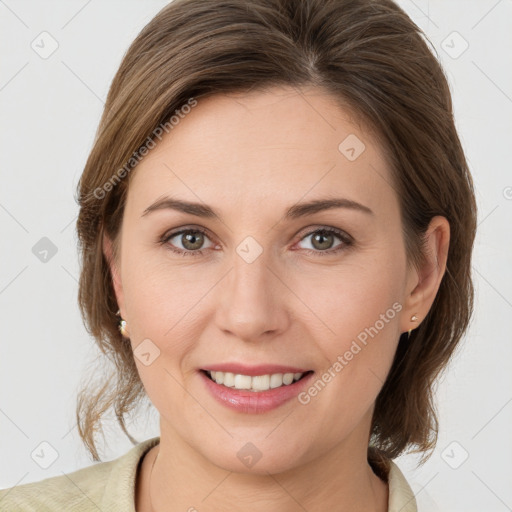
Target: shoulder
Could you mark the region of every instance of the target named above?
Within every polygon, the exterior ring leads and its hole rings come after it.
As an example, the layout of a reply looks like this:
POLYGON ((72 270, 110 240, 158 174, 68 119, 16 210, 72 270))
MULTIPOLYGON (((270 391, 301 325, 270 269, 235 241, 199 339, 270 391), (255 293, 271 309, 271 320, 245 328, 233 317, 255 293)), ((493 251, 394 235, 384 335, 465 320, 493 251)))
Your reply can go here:
POLYGON ((103 510, 128 512, 134 509, 134 493, 137 469, 140 461, 148 450, 160 441, 157 437, 138 444, 119 458, 106 462, 100 462, 73 472, 52 477, 36 482, 19 485, 6 489, 0 490, 0 510, 12 512, 47 512, 65 510, 72 510, 76 512, 85 512, 103 510))
POLYGON ((395 462, 391 459, 385 456, 381 451, 370 445, 368 452, 368 461, 372 469, 376 475, 388 484, 388 512, 417 512, 418 510, 415 495, 403 473, 395 462))
POLYGON ((417 504, 415 496, 408 482, 399 467, 394 462, 390 460, 389 465, 388 479, 389 491, 388 512, 417 512, 417 504))
POLYGON ((101 500, 101 496, 108 478, 116 461, 111 461, 96 464, 73 472, 52 477, 36 482, 18 485, 7 489, 0 490, 0 511, 45 511, 56 510, 62 506, 62 510, 66 509, 79 511, 92 510, 92 507, 86 508, 87 500, 91 506, 101 500))

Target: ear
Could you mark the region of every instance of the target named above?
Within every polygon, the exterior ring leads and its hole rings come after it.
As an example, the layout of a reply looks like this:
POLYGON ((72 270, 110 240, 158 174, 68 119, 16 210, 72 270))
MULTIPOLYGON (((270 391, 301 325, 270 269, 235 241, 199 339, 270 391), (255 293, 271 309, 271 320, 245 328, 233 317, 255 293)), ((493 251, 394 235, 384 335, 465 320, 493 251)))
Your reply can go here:
POLYGON ((446 269, 450 235, 450 226, 448 220, 441 216, 435 216, 430 223, 426 235, 426 261, 420 269, 411 268, 407 284, 406 296, 401 324, 401 333, 418 327, 427 315, 434 301, 446 269), (418 316, 418 322, 410 321, 413 315, 418 316))
POLYGON ((117 302, 120 312, 122 318, 126 318, 124 306, 124 298, 121 279, 120 276, 120 269, 118 263, 114 258, 113 243, 109 237, 104 232, 103 237, 103 253, 108 263, 110 269, 113 286, 115 293, 117 302))

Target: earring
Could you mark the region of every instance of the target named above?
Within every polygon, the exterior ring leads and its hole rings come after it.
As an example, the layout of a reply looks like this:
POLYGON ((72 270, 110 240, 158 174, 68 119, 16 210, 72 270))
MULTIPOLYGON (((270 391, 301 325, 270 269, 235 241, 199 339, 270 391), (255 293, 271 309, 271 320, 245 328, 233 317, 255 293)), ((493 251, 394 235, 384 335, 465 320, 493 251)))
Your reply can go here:
MULTIPOLYGON (((418 321, 418 317, 415 315, 413 315, 410 320, 414 322, 418 321)), ((408 339, 410 338, 411 334, 411 333, 413 329, 410 329, 408 332, 408 339)))
MULTIPOLYGON (((127 338, 130 337, 126 328, 127 322, 123 319, 121 317, 121 319, 119 322, 118 328, 122 335, 123 336, 127 338)), ((116 315, 120 317, 120 310, 118 310, 116 314, 116 315)))

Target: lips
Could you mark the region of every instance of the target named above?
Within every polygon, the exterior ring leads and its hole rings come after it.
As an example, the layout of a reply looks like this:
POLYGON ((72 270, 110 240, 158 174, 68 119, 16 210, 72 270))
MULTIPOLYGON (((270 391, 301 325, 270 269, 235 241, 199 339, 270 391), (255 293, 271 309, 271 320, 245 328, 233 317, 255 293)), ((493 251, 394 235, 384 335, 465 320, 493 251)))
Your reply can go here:
POLYGON ((211 365, 199 371, 206 388, 216 400, 229 408, 245 413, 261 413, 269 411, 282 405, 298 395, 301 390, 310 382, 314 372, 304 368, 280 365, 263 365, 251 366, 235 363, 225 363, 216 365, 211 365))

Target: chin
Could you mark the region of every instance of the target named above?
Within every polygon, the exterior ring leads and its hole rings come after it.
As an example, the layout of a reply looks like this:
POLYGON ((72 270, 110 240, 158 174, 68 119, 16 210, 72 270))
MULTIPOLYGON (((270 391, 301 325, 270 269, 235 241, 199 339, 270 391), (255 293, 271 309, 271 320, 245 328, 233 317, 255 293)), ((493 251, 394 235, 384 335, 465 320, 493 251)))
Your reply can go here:
POLYGON ((278 447, 264 439, 252 441, 246 441, 247 437, 242 441, 234 441, 221 447, 219 442, 220 451, 216 450, 207 452, 203 451, 203 455, 214 465, 227 471, 241 474, 264 475, 282 473, 293 469, 298 466, 303 458, 303 453, 299 453, 295 447, 291 446, 287 448, 280 443, 278 447), (231 451, 230 446, 233 447, 231 451))

